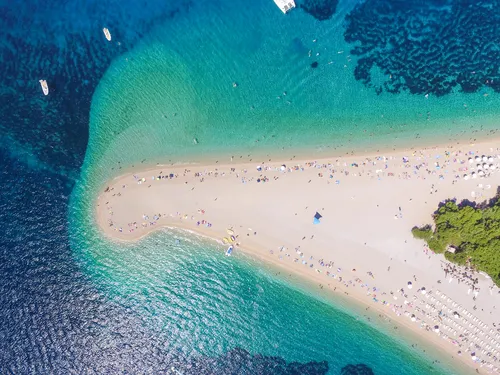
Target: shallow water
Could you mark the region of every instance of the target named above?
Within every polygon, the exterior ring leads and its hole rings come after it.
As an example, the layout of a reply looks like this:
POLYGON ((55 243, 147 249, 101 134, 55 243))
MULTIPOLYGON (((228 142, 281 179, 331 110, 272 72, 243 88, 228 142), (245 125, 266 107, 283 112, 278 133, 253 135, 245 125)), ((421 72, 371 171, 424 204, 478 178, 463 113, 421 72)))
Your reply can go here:
MULTIPOLYGON (((214 153, 237 156, 255 152, 310 148, 328 153, 421 144, 429 140, 446 142, 456 138, 472 139, 487 136, 498 129, 496 118, 500 110, 499 96, 490 85, 479 86, 475 94, 460 92, 462 86, 452 86, 452 94, 433 93, 430 85, 428 93, 413 93, 401 83, 397 94, 379 88, 408 72, 391 67, 394 72, 387 74, 379 68, 372 67, 370 84, 355 79, 362 60, 371 57, 351 53, 360 42, 348 43, 344 40, 346 17, 357 2, 340 2, 332 18, 321 22, 300 9, 284 16, 266 0, 258 0, 241 12, 243 2, 219 0, 194 3, 185 14, 179 15, 146 36, 134 50, 114 61, 94 95, 91 127, 96 136, 89 144, 90 157, 100 159, 91 162, 116 167, 119 160, 122 166, 145 159, 152 162, 171 160, 186 160, 214 153), (310 67, 313 62, 318 62, 317 68, 310 67)), ((400 61, 411 66, 419 66, 420 82, 432 72, 426 70, 428 55, 416 55, 412 61, 400 61)), ((479 67, 467 65, 466 57, 455 68, 479 75, 479 67)), ((438 16, 432 13, 427 22, 439 24, 438 16)), ((360 19, 373 17, 358 11, 360 19)), ((386 33, 391 34, 391 25, 386 25, 386 33)), ((415 47, 408 42, 408 51, 415 47)), ((411 86, 413 91, 424 88, 411 86)), ((458 80, 450 75, 449 80, 458 80)))
POLYGON ((96 235, 91 242, 81 243, 82 250, 76 249, 77 257, 86 263, 84 269, 106 293, 110 299, 124 305, 132 316, 141 321, 143 326, 165 341, 161 349, 171 354, 169 360, 183 373, 229 373, 225 367, 240 367, 239 373, 250 373, 259 367, 259 358, 243 362, 236 353, 241 349, 256 355, 270 356, 262 370, 265 373, 282 373, 278 370, 284 363, 301 362, 307 370, 300 373, 323 374, 336 374, 349 364, 363 364, 376 373, 432 374, 453 373, 434 366, 427 362, 420 353, 413 352, 349 314, 350 310, 345 306, 335 307, 296 289, 294 285, 272 276, 271 270, 237 255, 231 258, 224 257, 220 247, 207 241, 179 231, 166 231, 154 234, 135 245, 106 245, 96 235), (195 360, 204 372, 198 372, 190 367, 195 360), (204 357, 219 358, 213 363, 204 357), (85 253, 92 248, 92 259, 85 253))

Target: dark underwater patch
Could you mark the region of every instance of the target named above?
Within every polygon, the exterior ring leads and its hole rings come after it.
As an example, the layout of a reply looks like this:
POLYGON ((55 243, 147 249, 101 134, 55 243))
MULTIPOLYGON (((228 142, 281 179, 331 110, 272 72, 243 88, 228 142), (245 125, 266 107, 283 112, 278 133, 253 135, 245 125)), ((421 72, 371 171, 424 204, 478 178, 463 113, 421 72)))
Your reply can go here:
POLYGON ((312 63, 311 64, 311 68, 313 68, 313 69, 318 67, 318 65, 319 65, 317 61, 316 61, 312 63))
POLYGON ((467 2, 455 0, 438 0, 414 3, 405 1, 383 0, 368 0, 358 5, 346 16, 346 28, 344 37, 347 42, 355 45, 350 54, 359 57, 354 73, 357 80, 381 93, 383 91, 396 94, 406 90, 413 94, 430 94, 441 96, 451 93, 455 87, 464 92, 473 93, 488 87, 500 93, 500 35, 499 31, 500 16, 498 0, 489 0, 477 2, 467 2), (381 72, 383 76, 375 76, 373 69, 381 72))
POLYGON ((355 364, 350 364, 342 368, 340 375, 374 375, 374 373, 372 369, 366 365, 364 364, 359 364, 353 365, 355 364))
POLYGON ((216 358, 208 357, 203 357, 192 360, 188 365, 179 366, 178 370, 187 375, 191 375, 218 374, 223 375, 228 374, 251 374, 302 375, 325 375, 329 369, 328 362, 324 361, 319 362, 313 361, 305 363, 293 362, 287 363, 283 358, 275 356, 266 356, 259 354, 253 355, 244 349, 240 348, 236 348, 216 358))
POLYGON ((304 4, 300 4, 300 8, 301 8, 306 12, 315 18, 320 21, 324 21, 329 19, 335 14, 338 3, 338 0, 305 0, 304 4))

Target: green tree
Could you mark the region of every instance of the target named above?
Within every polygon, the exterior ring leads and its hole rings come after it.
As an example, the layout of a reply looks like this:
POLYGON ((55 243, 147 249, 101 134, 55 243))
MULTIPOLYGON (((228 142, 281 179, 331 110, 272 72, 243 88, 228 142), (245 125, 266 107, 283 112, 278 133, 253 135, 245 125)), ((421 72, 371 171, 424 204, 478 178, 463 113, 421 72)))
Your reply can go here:
POLYGON ((430 249, 437 253, 445 253, 445 257, 450 261, 462 265, 469 265, 480 271, 485 271, 500 287, 500 193, 495 198, 487 202, 477 205, 464 201, 458 204, 454 201, 450 200, 439 206, 433 216, 434 226, 426 225, 422 227, 413 227, 412 232, 414 237, 425 241, 430 249), (455 249, 455 253, 445 251, 452 245, 455 249))

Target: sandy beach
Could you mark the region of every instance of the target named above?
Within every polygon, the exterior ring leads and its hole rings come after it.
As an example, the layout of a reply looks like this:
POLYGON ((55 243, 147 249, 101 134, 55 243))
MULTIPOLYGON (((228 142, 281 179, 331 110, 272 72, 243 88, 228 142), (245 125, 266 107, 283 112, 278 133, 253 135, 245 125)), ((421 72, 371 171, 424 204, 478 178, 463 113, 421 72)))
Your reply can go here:
POLYGON ((317 159, 260 160, 236 157, 207 165, 201 164, 161 166, 129 172, 110 181, 103 187, 96 203, 96 222, 107 237, 120 241, 134 241, 162 227, 184 228, 220 241, 220 252, 213 255, 222 257, 231 243, 234 257, 243 252, 282 268, 286 272, 306 278, 322 289, 351 298, 407 327, 427 341, 443 349, 456 361, 482 373, 498 373, 500 366, 500 291, 487 276, 449 264, 442 255, 433 254, 422 241, 414 239, 411 233, 412 226, 432 223, 432 215, 440 202, 448 198, 465 199, 479 202, 494 196, 500 183, 500 140, 467 145, 443 146, 418 150, 405 150, 369 155, 355 155, 317 159), (471 279, 479 280, 473 289, 471 279), (314 223, 315 215, 320 216, 319 223, 314 223))

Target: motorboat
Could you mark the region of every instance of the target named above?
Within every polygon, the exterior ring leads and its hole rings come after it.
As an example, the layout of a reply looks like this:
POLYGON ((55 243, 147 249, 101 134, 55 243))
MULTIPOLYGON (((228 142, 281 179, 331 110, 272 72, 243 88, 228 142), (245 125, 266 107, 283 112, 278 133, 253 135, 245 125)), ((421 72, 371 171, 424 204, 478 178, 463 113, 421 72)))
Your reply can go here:
POLYGON ((49 94, 49 90, 48 85, 46 80, 39 80, 39 82, 42 88, 43 93, 47 96, 49 94))
POLYGON ((295 8, 295 4, 294 0, 274 0, 275 4, 279 7, 281 11, 285 14, 292 9, 295 8))
POLYGON ((227 250, 225 254, 227 256, 231 256, 232 254, 233 249, 233 245, 230 245, 227 250))
POLYGON ((105 28, 103 28, 103 32, 105 36, 108 41, 111 41, 112 37, 111 39, 111 33, 110 35, 109 29, 105 28))

